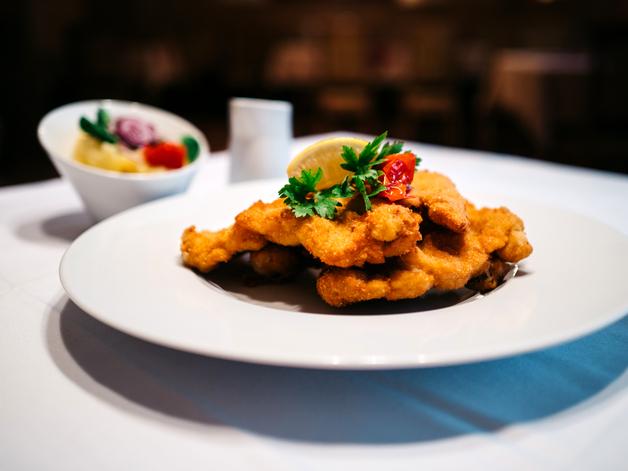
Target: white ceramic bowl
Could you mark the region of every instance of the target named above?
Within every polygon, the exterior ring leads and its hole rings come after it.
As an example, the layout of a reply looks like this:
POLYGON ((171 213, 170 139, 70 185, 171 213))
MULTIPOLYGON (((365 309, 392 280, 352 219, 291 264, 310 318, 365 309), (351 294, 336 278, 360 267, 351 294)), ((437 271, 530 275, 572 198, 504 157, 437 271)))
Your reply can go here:
POLYGON ((38 127, 38 138, 58 171, 71 182, 90 214, 98 221, 129 208, 162 197, 184 192, 199 168, 202 160, 209 154, 209 147, 202 132, 185 120, 171 113, 149 106, 138 103, 112 100, 93 100, 69 104, 55 109, 44 116, 38 127), (192 135, 200 143, 200 155, 195 161, 179 169, 155 173, 124 173, 105 170, 83 164, 73 159, 74 146, 79 134, 79 120, 81 116, 94 117, 99 107, 106 109, 113 118, 124 116, 137 117, 153 124, 159 136, 166 140, 179 141, 182 135, 192 135))

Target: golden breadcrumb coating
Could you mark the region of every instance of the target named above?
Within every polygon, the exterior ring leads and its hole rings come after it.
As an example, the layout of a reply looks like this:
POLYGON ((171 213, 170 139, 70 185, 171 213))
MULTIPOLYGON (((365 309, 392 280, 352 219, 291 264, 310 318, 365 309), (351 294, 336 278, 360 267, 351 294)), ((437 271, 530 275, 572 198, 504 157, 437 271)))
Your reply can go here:
POLYGON ((208 272, 214 269, 218 264, 226 262, 239 252, 259 250, 267 244, 267 240, 262 236, 236 225, 216 232, 206 231, 196 231, 195 225, 188 227, 183 233, 180 246, 183 263, 187 266, 195 268, 202 272, 208 272))
POLYGON ((290 208, 284 204, 283 200, 278 199, 270 203, 266 203, 258 201, 248 208, 240 213, 236 216, 236 224, 241 226, 264 237, 269 241, 279 245, 288 246, 298 246, 300 243, 297 233, 304 219, 300 219, 295 216, 290 208))
POLYGON ((344 208, 336 219, 330 220, 316 216, 297 218, 281 199, 270 203, 257 202, 236 216, 236 223, 231 228, 216 232, 205 231, 198 233, 191 229, 184 231, 182 242, 183 261, 187 265, 207 272, 221 262, 226 262, 239 252, 258 250, 265 245, 260 241, 269 241, 282 246, 302 246, 316 259, 327 265, 343 267, 360 266, 366 263, 384 263, 386 257, 397 256, 412 250, 420 238, 419 225, 421 221, 420 215, 403 206, 380 202, 374 204, 372 211, 361 214, 344 208), (197 240, 196 234, 202 234, 202 241, 197 240))
POLYGON ((411 250, 420 238, 419 225, 422 219, 417 213, 398 205, 379 202, 373 204, 372 210, 363 214, 348 210, 344 211, 334 221, 318 217, 310 217, 305 220, 298 231, 298 238, 305 249, 313 256, 328 265, 340 267, 361 266, 365 263, 381 264, 388 257, 398 256, 411 250))
POLYGON ((468 227, 469 219, 466 209, 465 200, 460 194, 451 180, 447 177, 439 173, 422 170, 415 173, 408 197, 400 202, 405 205, 420 208, 425 208, 428 218, 435 223, 458 233, 463 232, 468 227))
POLYGON ((500 259, 507 262, 515 263, 529 256, 533 249, 526 236, 523 221, 506 207, 476 209, 474 205, 467 202, 467 210, 470 215, 473 230, 478 233, 484 248, 488 252, 496 252, 500 259))
POLYGON ((250 257, 250 265, 256 273, 265 277, 281 277, 290 276, 299 272, 305 266, 304 259, 298 248, 280 246, 273 244, 269 244, 260 250, 251 252, 250 257))
POLYGON ((491 266, 491 255, 505 262, 517 262, 531 253, 532 248, 524 234, 522 220, 505 208, 475 210, 469 203, 470 226, 464 233, 456 233, 440 228, 426 234, 416 248, 371 274, 356 268, 330 268, 322 272, 317 282, 318 294, 330 305, 340 307, 357 302, 382 298, 394 300, 420 297, 430 289, 453 290, 464 287, 471 279, 487 273, 491 266))
POLYGON ((258 274, 269 277, 290 276, 313 262, 320 262, 323 268, 317 281, 317 291, 326 303, 338 307, 374 299, 398 300, 420 297, 433 288, 445 291, 469 287, 483 292, 495 288, 513 264, 525 258, 532 253, 521 219, 506 208, 477 208, 461 196, 449 178, 435 172, 419 171, 415 175, 408 198, 394 204, 375 197, 370 211, 360 211, 360 199, 344 200, 334 220, 313 216, 297 218, 289 207, 280 199, 267 203, 259 201, 237 215, 233 225, 220 231, 197 231, 193 225, 184 231, 181 241, 182 260, 185 265, 207 273, 242 252, 250 252, 250 264, 258 274))
POLYGON ((505 276, 513 267, 513 265, 498 258, 493 257, 489 260, 489 264, 485 272, 478 275, 470 280, 465 286, 470 289, 483 293, 494 289, 503 281, 505 276))

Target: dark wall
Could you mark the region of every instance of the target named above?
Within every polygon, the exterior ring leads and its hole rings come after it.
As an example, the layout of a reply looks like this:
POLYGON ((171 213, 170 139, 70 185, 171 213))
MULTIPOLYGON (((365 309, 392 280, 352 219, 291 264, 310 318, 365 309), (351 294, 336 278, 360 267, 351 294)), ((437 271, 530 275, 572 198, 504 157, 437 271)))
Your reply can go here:
MULTIPOLYGON (((99 97, 129 99, 157 105, 182 115, 206 131, 214 150, 227 146, 226 104, 231 95, 288 99, 295 104, 295 133, 302 134, 342 129, 374 133, 386 129, 399 138, 521 154, 536 158, 628 173, 628 7, 622 1, 603 1, 461 0, 335 1, 211 1, 189 0, 157 2, 138 0, 95 2, 84 0, 32 0, 0 5, 0 31, 3 62, 0 95, 0 185, 49 178, 55 174, 35 136, 37 121, 49 110, 66 102, 99 97), (499 92, 510 76, 496 73, 498 63, 515 75, 520 64, 507 53, 514 50, 540 54, 585 58, 586 65, 574 72, 551 64, 533 72, 538 94, 530 97, 528 115, 522 115, 499 99, 499 92)), ((517 90, 525 102, 530 89, 517 90)))

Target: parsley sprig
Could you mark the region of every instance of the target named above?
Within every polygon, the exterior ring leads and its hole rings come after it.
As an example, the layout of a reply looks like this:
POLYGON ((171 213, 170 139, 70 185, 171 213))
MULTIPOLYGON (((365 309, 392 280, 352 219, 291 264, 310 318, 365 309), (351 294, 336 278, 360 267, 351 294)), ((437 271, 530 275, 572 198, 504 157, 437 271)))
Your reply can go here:
POLYGON ((323 176, 323 171, 319 167, 315 173, 309 169, 302 170, 300 177, 290 177, 288 183, 279 191, 279 195, 283 198, 285 203, 292 208, 295 216, 301 217, 317 215, 332 220, 336 212, 336 207, 342 205, 337 199, 346 198, 353 196, 353 192, 349 185, 347 177, 341 185, 335 185, 330 188, 318 191, 316 186, 323 176))
POLYGON ((387 156, 401 152, 403 147, 403 143, 399 141, 382 145, 387 136, 387 130, 365 146, 358 156, 351 147, 344 146, 341 156, 346 161, 340 166, 344 169, 354 173, 349 177, 350 184, 354 186, 363 198, 365 209, 370 211, 371 207, 370 199, 386 189, 382 183, 380 178, 384 173, 376 167, 384 162, 387 156))
POLYGON ((378 194, 386 189, 379 178, 384 174, 377 167, 385 161, 387 156, 399 153, 403 150, 403 143, 399 141, 383 144, 388 132, 385 132, 366 145, 358 155, 352 147, 344 146, 341 155, 344 161, 341 165, 342 169, 353 172, 340 183, 324 190, 317 190, 316 186, 323 176, 323 170, 319 168, 315 171, 308 169, 302 170, 300 177, 290 177, 288 183, 279 191, 279 195, 292 210, 297 217, 312 216, 316 215, 332 220, 336 214, 337 207, 342 205, 338 199, 349 198, 360 194, 364 202, 364 206, 367 211, 371 209, 371 199, 378 194))

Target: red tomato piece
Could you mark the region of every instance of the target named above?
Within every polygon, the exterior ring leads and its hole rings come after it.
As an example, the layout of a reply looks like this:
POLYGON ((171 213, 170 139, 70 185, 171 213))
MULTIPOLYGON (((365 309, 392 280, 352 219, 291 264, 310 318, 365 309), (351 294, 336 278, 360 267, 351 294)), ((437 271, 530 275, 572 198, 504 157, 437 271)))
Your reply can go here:
POLYGON ((165 167, 169 169, 175 169, 183 166, 185 162, 186 151, 184 146, 169 142, 163 142, 161 143, 144 147, 143 152, 147 163, 151 166, 158 166, 165 167))
POLYGON ((407 196, 407 184, 395 183, 397 184, 391 184, 387 185, 387 189, 380 194, 392 202, 397 201, 403 199, 407 196))
POLYGON ((381 169, 384 174, 382 183, 386 186, 386 190, 379 194, 391 201, 396 201, 406 197, 408 185, 412 182, 414 174, 416 159, 415 155, 409 151, 401 154, 396 154, 388 156, 381 169))

